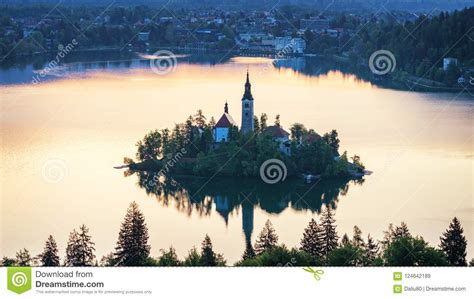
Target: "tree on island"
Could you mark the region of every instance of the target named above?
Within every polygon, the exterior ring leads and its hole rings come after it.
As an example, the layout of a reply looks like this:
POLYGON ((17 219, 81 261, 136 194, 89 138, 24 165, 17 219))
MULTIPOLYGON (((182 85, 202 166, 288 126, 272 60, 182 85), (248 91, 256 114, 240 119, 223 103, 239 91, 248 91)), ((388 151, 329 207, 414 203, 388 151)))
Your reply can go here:
POLYGON ((161 135, 158 130, 154 130, 145 135, 144 138, 136 143, 137 148, 137 152, 136 157, 139 161, 150 160, 150 159, 155 160, 159 158, 161 154, 161 146, 162 144, 161 135))
POLYGON ((115 250, 115 256, 116 264, 122 266, 138 266, 143 264, 149 256, 150 252, 150 245, 148 245, 148 241, 149 237, 147 228, 144 217, 136 202, 132 202, 127 210, 124 220, 121 225, 119 236, 115 250))
POLYGON ((338 155, 339 145, 340 141, 338 137, 338 134, 336 130, 331 130, 331 132, 324 134, 322 138, 332 149, 334 155, 338 155))
POLYGON ((15 262, 16 266, 31 266, 32 259, 29 252, 26 248, 23 248, 16 253, 16 260, 15 262))
POLYGON ((441 238, 441 242, 440 247, 446 255, 448 260, 449 264, 453 266, 467 266, 466 255, 466 251, 467 243, 466 239, 463 234, 463 229, 458 219, 454 217, 447 230, 443 234, 441 238))
POLYGON ((93 266, 95 258, 95 246, 94 248, 95 243, 91 241, 91 237, 89 234, 89 229, 84 225, 80 225, 79 232, 74 229, 70 234, 66 249, 65 266, 93 266))
POLYGON ((273 247, 277 245, 278 241, 278 237, 276 234, 272 224, 270 220, 267 220, 262 231, 261 231, 255 244, 255 251, 256 255, 259 255, 273 247))
POLYGON ((55 267, 60 265, 60 259, 58 255, 58 249, 57 244, 55 240, 52 235, 50 235, 45 243, 45 246, 43 251, 39 256, 41 263, 42 266, 51 267, 55 267))
POLYGON ((300 243, 300 250, 307 252, 313 256, 320 257, 322 256, 323 249, 324 243, 323 245, 322 238, 323 230, 321 226, 317 224, 316 219, 315 221, 313 217, 305 229, 303 234, 303 238, 300 243))
POLYGON ((260 131, 263 132, 267 127, 267 123, 268 117, 266 113, 262 113, 260 117, 260 131))

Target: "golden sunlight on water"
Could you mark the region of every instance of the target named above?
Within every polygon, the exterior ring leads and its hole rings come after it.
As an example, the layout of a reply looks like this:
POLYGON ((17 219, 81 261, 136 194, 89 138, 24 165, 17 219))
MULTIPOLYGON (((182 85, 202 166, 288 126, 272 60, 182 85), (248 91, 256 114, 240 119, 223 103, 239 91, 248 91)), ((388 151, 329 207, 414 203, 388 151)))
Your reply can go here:
MULTIPOLYGON (((282 125, 287 128, 293 123, 300 122, 322 134, 334 128, 339 132, 342 151, 360 155, 366 167, 375 172, 361 185, 351 184, 348 193, 340 198, 336 212, 339 234, 350 233, 356 224, 367 234, 380 238, 389 223, 407 222, 413 233, 423 235, 431 244, 438 245, 439 236, 454 216, 461 218, 469 243, 468 255, 472 257, 473 223, 473 100, 463 95, 418 93, 380 89, 353 76, 334 71, 315 78, 286 68, 275 68, 269 59, 235 58, 228 63, 213 66, 180 63, 175 72, 160 77, 147 69, 90 72, 83 76, 31 85, 0 86, 1 120, 1 207, 2 243, 0 254, 11 256, 20 248, 26 247, 36 254, 49 234, 54 234, 63 252, 69 231, 83 223, 90 227, 99 257, 113 250, 120 223, 130 202, 136 200, 144 212, 150 229, 152 253, 157 256, 160 249, 173 245, 181 257, 193 246, 198 246, 206 232, 212 237, 216 250, 222 252, 231 263, 239 259, 244 249, 241 214, 235 211, 230 214, 228 225, 214 209, 209 216, 188 215, 178 212, 173 206, 165 207, 136 186, 136 177, 123 178, 122 171, 113 169, 125 156, 134 157, 135 142, 151 129, 169 127, 184 120, 198 109, 203 109, 206 116, 218 118, 222 114, 224 102, 228 101, 231 115, 240 124, 240 105, 246 68, 249 68, 256 113, 268 113, 270 123, 277 114, 281 115, 282 125)), ((282 242, 291 247, 298 244, 304 227, 314 214, 310 211, 297 211, 289 207, 277 215, 256 207, 254 218, 254 239, 268 217, 273 222, 282 242)))

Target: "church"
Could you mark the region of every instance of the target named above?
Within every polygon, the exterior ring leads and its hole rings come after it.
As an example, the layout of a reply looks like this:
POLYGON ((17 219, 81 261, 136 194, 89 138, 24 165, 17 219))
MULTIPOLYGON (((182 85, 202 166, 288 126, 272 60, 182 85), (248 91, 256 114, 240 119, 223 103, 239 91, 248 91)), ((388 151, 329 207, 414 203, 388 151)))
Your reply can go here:
MULTIPOLYGON (((251 91, 251 84, 249 78, 249 74, 247 70, 247 77, 245 85, 245 89, 244 94, 241 101, 242 103, 242 117, 241 132, 245 134, 250 132, 254 132, 254 100, 251 91)), ((238 127, 237 123, 233 119, 229 112, 229 107, 226 101, 224 108, 224 113, 215 125, 213 129, 213 137, 215 143, 220 143, 229 141, 229 134, 231 127, 238 127)))
MULTIPOLYGON (((249 73, 247 70, 247 74, 244 93, 241 100, 242 121, 241 126, 241 132, 244 134, 252 133, 255 131, 254 124, 254 99, 251 92, 251 85, 249 77, 249 73)), ((224 108, 224 112, 223 114, 213 128, 213 135, 214 143, 217 145, 221 143, 228 142, 230 138, 229 136, 231 128, 234 127, 238 128, 237 124, 229 113, 229 107, 226 101, 224 108)), ((279 144, 279 151, 287 155, 291 155, 290 147, 291 143, 289 138, 290 134, 284 130, 281 126, 274 125, 266 128, 262 133, 271 137, 273 141, 279 144)))

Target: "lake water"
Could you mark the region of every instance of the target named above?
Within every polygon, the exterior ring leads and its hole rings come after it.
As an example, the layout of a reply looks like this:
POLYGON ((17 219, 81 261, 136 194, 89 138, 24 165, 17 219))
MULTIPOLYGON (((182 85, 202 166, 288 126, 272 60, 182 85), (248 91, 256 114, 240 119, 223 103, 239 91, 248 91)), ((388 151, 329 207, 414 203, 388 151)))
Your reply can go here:
POLYGON ((339 235, 352 232, 354 224, 379 240, 389 223, 407 222, 413 234, 422 236, 433 245, 437 245, 441 234, 455 215, 460 219, 468 239, 468 256, 473 257, 473 164, 473 124, 474 98, 466 94, 435 94, 381 89, 354 76, 332 71, 309 75, 299 61, 273 65, 269 59, 237 57, 217 64, 197 63, 188 59, 180 59, 175 71, 165 75, 157 75, 143 62, 110 63, 70 65, 48 80, 35 85, 31 83, 33 67, 0 69, 0 137, 1 255, 13 256, 18 249, 25 247, 35 255, 40 252, 49 233, 56 237, 62 257, 69 232, 83 223, 88 225, 96 245, 98 259, 114 249, 120 224, 131 201, 136 201, 144 212, 149 229, 153 256, 159 256, 159 248, 175 247, 181 259, 192 246, 199 247, 206 233, 210 235, 216 251, 222 252, 230 263, 236 262, 244 251, 246 238, 255 239, 267 219, 271 220, 282 242, 291 247, 298 245, 304 228, 312 217, 317 216, 322 201, 335 207, 339 235), (351 155, 357 154, 372 173, 364 182, 324 182, 310 189, 308 185, 288 182, 272 189, 255 180, 240 181, 214 180, 201 189, 198 182, 178 182, 183 189, 194 196, 190 198, 183 190, 175 190, 159 196, 141 187, 146 177, 134 175, 127 177, 112 166, 121 165, 124 156, 134 157, 136 142, 149 130, 174 126, 201 108, 208 117, 220 118, 226 100, 229 104, 230 115, 240 124, 240 104, 247 67, 250 72, 256 114, 267 113, 271 123, 276 114, 281 114, 281 124, 287 129, 293 122, 300 122, 322 134, 336 128, 341 140, 340 149, 351 155))

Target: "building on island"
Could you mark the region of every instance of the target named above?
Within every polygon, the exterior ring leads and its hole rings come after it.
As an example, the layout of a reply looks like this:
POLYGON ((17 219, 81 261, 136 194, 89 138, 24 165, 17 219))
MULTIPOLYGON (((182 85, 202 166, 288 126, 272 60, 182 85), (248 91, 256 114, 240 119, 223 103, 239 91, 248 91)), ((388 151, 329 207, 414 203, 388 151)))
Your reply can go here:
MULTIPOLYGON (((240 129, 243 134, 253 133, 255 129, 254 126, 254 99, 251 90, 251 85, 248 70, 247 74, 244 93, 241 101, 242 103, 242 124, 240 129)), ((220 143, 228 142, 230 139, 230 132, 233 127, 238 128, 237 124, 229 113, 229 107, 226 101, 224 108, 224 112, 223 114, 215 125, 212 130, 214 142, 216 146, 220 143)), ((290 134, 279 125, 267 127, 262 133, 270 136, 275 143, 278 143, 279 151, 284 154, 291 155, 291 149, 290 134)))
POLYGON ((215 125, 213 129, 213 135, 215 144, 216 143, 226 142, 229 141, 229 134, 230 130, 233 126, 237 127, 237 124, 233 119, 229 113, 228 106, 227 102, 226 101, 224 108, 224 113, 219 120, 215 125))
POLYGON ((264 135, 267 135, 271 137, 273 142, 274 142, 278 143, 279 149, 280 152, 287 155, 291 155, 291 143, 289 137, 291 135, 280 126, 276 125, 272 126, 270 126, 266 128, 263 132, 264 135))
POLYGON ((250 132, 254 133, 254 100, 251 91, 251 84, 249 80, 249 74, 247 70, 247 77, 245 85, 245 89, 244 94, 242 98, 242 124, 241 129, 242 133, 246 134, 250 132))

